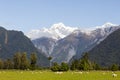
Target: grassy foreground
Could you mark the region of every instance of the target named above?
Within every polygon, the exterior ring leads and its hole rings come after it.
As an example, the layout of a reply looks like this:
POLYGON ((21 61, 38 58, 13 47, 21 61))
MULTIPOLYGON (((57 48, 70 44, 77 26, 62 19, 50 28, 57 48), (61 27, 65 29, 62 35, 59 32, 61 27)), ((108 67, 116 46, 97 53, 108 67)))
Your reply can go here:
POLYGON ((88 71, 82 72, 77 72, 73 71, 75 72, 70 71, 59 74, 61 73, 59 73, 48 71, 27 71, 11 70, 1 70, 0 73, 0 80, 120 80, 120 71, 115 72, 117 75, 117 77, 113 77, 112 74, 113 74, 112 71, 94 71, 86 72, 88 71))

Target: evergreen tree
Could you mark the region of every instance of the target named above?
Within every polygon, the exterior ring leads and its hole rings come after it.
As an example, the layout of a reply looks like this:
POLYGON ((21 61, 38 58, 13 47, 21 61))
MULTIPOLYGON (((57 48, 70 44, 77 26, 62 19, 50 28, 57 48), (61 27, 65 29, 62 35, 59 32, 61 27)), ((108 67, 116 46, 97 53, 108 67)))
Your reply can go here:
POLYGON ((71 70, 75 70, 76 68, 74 61, 73 61, 70 67, 71 70))
POLYGON ((119 71, 120 69, 120 64, 119 66, 119 71))
POLYGON ((48 58, 49 62, 50 60, 50 65, 49 65, 51 68, 51 63, 52 57, 50 55, 48 58))
POLYGON ((14 69, 20 69, 21 60, 21 56, 20 53, 16 53, 13 58, 14 65, 14 69))
POLYGON ((96 70, 100 70, 101 69, 100 65, 94 62, 93 65, 93 69, 96 70))
POLYGON ((67 63, 62 62, 61 64, 60 71, 68 71, 69 69, 69 67, 67 63))
POLYGON ((55 62, 54 64, 53 62, 53 67, 52 65, 51 70, 55 72, 56 71, 60 71, 60 65, 59 64, 55 62))
POLYGON ((31 62, 30 60, 31 69, 34 70, 36 68, 37 58, 37 57, 35 53, 32 53, 30 58, 31 62))
POLYGON ((4 69, 12 69, 13 68, 13 64, 11 60, 9 59, 8 59, 4 61, 4 69))
POLYGON ((70 67, 71 70, 77 70, 79 67, 79 60, 76 60, 72 61, 72 63, 70 67))
POLYGON ((88 53, 85 53, 81 59, 80 62, 79 66, 79 70, 91 70, 92 68, 92 63, 89 61, 88 57, 88 53))
POLYGON ((115 64, 114 63, 111 67, 112 72, 113 71, 115 71, 119 70, 119 66, 115 64))
POLYGON ((3 69, 3 62, 0 58, 0 69, 3 69))
POLYGON ((25 68, 26 70, 29 66, 29 64, 26 53, 24 53, 26 52, 22 53, 21 58, 21 63, 20 68, 24 70, 25 68))

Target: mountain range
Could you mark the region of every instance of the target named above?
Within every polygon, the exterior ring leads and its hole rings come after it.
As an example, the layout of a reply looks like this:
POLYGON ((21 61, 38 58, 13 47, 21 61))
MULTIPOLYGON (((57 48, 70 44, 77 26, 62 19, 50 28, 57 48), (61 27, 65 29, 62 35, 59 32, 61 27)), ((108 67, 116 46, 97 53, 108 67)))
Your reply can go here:
POLYGON ((84 30, 84 31, 78 28, 72 28, 67 26, 67 28, 64 24, 60 23, 52 26, 51 28, 47 29, 43 29, 31 31, 28 37, 30 37, 31 38, 33 43, 37 49, 45 53, 43 54, 48 57, 49 56, 50 56, 52 57, 52 61, 55 62, 61 63, 62 62, 67 62, 67 63, 72 59, 77 59, 81 58, 82 54, 91 50, 97 45, 98 45, 105 39, 113 32, 120 28, 120 26, 118 25, 113 24, 109 23, 105 23, 104 25, 96 27, 95 29, 89 30, 84 30), (48 35, 51 34, 53 35, 48 35))
POLYGON ((119 38, 120 30, 120 26, 115 24, 107 23, 101 26, 95 27, 97 28, 84 30, 77 28, 70 27, 65 25, 61 23, 58 24, 56 24, 49 28, 45 28, 38 30, 32 30, 31 33, 30 31, 26 37, 23 32, 19 31, 12 30, 8 30, 2 27, 0 27, 0 58, 4 60, 9 58, 11 59, 14 54, 18 52, 25 52, 27 53, 27 57, 30 57, 30 55, 33 51, 34 52, 37 54, 37 58, 38 60, 37 65, 44 66, 49 66, 49 62, 48 57, 52 57, 52 62, 58 62, 56 63, 66 62, 68 63, 75 59, 80 59, 84 53, 84 52, 88 52, 90 60, 94 61, 103 66, 109 66, 114 63, 119 64, 119 56, 120 58, 119 50, 120 46, 119 44, 120 40, 119 38))

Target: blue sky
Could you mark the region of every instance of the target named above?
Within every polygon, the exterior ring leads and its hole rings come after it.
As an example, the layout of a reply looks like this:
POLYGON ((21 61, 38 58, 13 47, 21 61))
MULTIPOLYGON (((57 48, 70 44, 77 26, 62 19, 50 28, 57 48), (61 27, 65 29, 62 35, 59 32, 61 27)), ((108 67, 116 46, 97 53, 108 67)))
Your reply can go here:
POLYGON ((110 22, 116 24, 120 24, 120 0, 0 0, 0 25, 8 29, 11 29, 20 30, 26 33, 33 29, 39 29, 43 27, 49 27, 54 24, 57 23, 62 22, 66 25, 68 26, 81 27, 85 27, 87 28, 96 26, 104 24, 106 22, 110 22))

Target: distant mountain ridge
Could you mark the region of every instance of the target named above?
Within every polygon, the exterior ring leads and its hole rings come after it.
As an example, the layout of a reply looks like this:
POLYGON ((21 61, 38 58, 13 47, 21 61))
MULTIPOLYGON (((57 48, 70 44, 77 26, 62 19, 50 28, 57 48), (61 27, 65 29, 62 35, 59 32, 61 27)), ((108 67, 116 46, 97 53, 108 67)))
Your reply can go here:
POLYGON ((93 49, 88 52, 89 54, 89 56, 90 60, 91 60, 103 66, 110 66, 114 64, 116 64, 120 65, 120 29, 119 29, 115 31, 108 36, 107 37, 107 38, 103 40, 100 44, 96 45, 93 49))
POLYGON ((89 31, 87 29, 87 32, 79 29, 76 29, 68 35, 66 37, 62 38, 61 38, 57 40, 52 44, 50 45, 49 43, 55 39, 51 38, 46 38, 46 40, 42 41, 40 40, 44 37, 40 37, 39 39, 35 40, 33 40, 33 42, 35 45, 38 44, 36 47, 40 50, 43 50, 41 51, 45 52, 45 54, 47 56, 52 56, 52 61, 55 62, 61 63, 62 62, 69 62, 73 57, 78 59, 79 58, 81 57, 82 53, 90 50, 100 43, 102 41, 109 35, 116 30, 120 28, 120 26, 114 24, 108 23, 105 24, 101 26, 98 26, 98 27, 94 29, 89 31), (50 47, 52 51, 51 50, 49 55, 49 49, 48 50, 48 45, 53 47, 50 47), (44 44, 44 45, 41 43, 46 43, 47 45, 44 44), (47 54, 46 52, 48 52, 47 54))
POLYGON ((43 66, 48 66, 49 62, 46 57, 41 54, 43 53, 39 51, 38 53, 38 51, 34 46, 30 39, 25 36, 21 31, 8 30, 4 29, 6 28, 0 27, 0 58, 3 59, 9 59, 7 58, 11 59, 16 52, 26 52, 28 57, 29 57, 32 52, 35 52, 37 55, 38 60, 37 64, 43 66))

